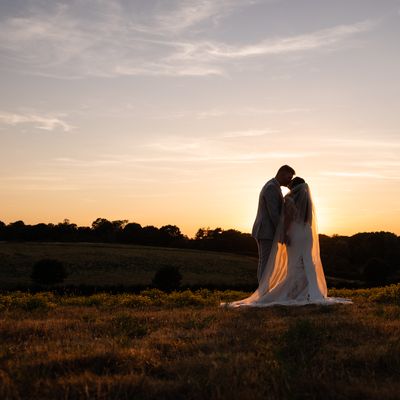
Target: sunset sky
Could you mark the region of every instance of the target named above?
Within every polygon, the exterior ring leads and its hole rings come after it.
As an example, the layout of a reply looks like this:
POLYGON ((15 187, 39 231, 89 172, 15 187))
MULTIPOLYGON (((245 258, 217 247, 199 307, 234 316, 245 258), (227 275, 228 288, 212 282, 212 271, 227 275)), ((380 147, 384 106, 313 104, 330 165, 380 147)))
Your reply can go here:
POLYGON ((358 232, 383 230, 400 233, 400 0, 130 0, 121 1, 99 0, 58 1, 2 0, 0 4, 0 189, 1 203, 0 220, 7 223, 22 219, 25 223, 60 222, 66 217, 79 225, 90 225, 95 218, 125 219, 145 225, 177 224, 186 235, 193 236, 199 227, 219 227, 250 232, 256 214, 259 191, 282 164, 289 164, 309 183, 314 197, 321 233, 350 235, 358 232))

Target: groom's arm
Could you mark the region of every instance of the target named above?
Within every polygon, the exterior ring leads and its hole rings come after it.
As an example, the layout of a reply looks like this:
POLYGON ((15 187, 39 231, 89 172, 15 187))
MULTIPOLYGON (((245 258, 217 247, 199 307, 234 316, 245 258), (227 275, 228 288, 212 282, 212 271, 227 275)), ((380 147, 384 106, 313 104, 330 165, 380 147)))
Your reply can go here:
POLYGON ((271 186, 266 188, 265 192, 264 197, 265 202, 268 213, 275 227, 276 229, 277 227, 280 219, 281 205, 282 200, 280 195, 277 191, 273 186, 271 186))

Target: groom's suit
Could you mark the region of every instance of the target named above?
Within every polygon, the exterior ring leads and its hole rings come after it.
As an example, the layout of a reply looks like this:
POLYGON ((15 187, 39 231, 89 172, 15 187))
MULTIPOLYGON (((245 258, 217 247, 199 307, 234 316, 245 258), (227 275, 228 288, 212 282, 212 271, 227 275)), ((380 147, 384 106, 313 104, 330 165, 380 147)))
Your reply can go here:
POLYGON ((258 247, 259 257, 257 276, 259 283, 269 258, 276 229, 278 225, 283 202, 283 196, 280 188, 280 184, 275 177, 265 184, 260 193, 257 214, 252 231, 252 236, 256 239, 258 247))

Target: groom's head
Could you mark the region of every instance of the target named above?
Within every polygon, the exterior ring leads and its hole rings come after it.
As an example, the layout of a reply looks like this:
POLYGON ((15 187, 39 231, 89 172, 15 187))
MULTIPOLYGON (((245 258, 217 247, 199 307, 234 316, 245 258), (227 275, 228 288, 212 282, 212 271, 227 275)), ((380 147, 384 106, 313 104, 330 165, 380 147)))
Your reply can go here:
POLYGON ((276 178, 281 186, 286 186, 290 183, 292 179, 295 174, 295 170, 289 166, 288 165, 284 165, 279 168, 279 169, 277 173, 275 178, 276 178))

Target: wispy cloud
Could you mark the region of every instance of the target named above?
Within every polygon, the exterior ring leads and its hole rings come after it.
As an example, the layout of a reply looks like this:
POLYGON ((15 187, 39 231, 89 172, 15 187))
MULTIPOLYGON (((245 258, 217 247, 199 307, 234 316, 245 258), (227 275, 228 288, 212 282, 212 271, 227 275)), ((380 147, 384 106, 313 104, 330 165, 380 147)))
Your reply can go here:
POLYGON ((185 118, 193 118, 201 120, 231 116, 238 116, 245 117, 269 115, 281 115, 290 114, 315 112, 316 109, 298 107, 280 108, 272 108, 252 107, 231 108, 215 108, 199 110, 181 110, 177 112, 159 112, 155 115, 151 115, 153 119, 172 119, 170 120, 185 118))
POLYGON ((20 181, 35 182, 53 182, 62 181, 63 179, 64 178, 54 176, 50 176, 38 175, 35 176, 29 175, 25 176, 6 176, 0 177, 0 180, 3 181, 22 182, 20 181))
POLYGON ((400 161, 394 160, 372 160, 370 161, 360 161, 347 163, 347 164, 356 166, 360 167, 375 168, 383 168, 400 167, 400 161))
POLYGON ((255 137, 264 136, 269 134, 278 133, 279 131, 280 130, 275 130, 269 129, 271 130, 249 130, 237 131, 227 132, 223 134, 222 133, 222 137, 229 138, 234 138, 251 137, 255 137))
POLYGON ((18 186, 18 190, 31 191, 49 191, 53 192, 66 191, 77 191, 81 189, 81 188, 75 185, 63 185, 53 184, 49 185, 41 184, 23 184, 18 186))
POLYGON ((108 77, 147 75, 152 76, 227 76, 232 66, 231 60, 243 61, 258 56, 274 56, 333 47, 355 35, 365 32, 373 28, 375 22, 363 21, 348 25, 339 25, 331 28, 289 37, 269 38, 244 45, 207 39, 209 30, 221 20, 240 8, 249 7, 260 1, 252 0, 192 0, 168 2, 168 8, 163 2, 150 2, 142 9, 134 5, 115 1, 90 0, 86 2, 76 1, 62 4, 45 2, 45 7, 34 3, 14 15, 4 19, 0 27, 0 53, 4 60, 3 67, 16 68, 25 73, 62 78, 80 78, 89 76, 108 77))
POLYGON ((144 193, 126 194, 122 195, 122 197, 133 198, 158 198, 171 197, 175 197, 179 194, 176 192, 166 193, 162 192, 164 193, 144 193))
POLYGON ((288 54, 289 53, 314 50, 322 48, 329 48, 350 37, 370 30, 376 25, 376 22, 367 20, 349 25, 341 25, 331 28, 295 36, 272 39, 266 39, 257 43, 241 46, 230 45, 222 43, 212 42, 187 43, 182 52, 173 55, 172 57, 179 59, 186 60, 204 59, 213 60, 228 58, 229 59, 238 59, 258 56, 288 54))
POLYGON ((231 12, 237 8, 252 5, 261 1, 259 0, 221 0, 217 1, 211 0, 188 0, 180 2, 179 6, 169 11, 163 12, 156 16, 156 29, 160 32, 171 32, 175 34, 182 32, 205 21, 209 23, 211 19, 212 24, 217 24, 221 19, 227 17, 231 12))
POLYGON ((160 141, 149 143, 142 145, 145 148, 150 148, 155 149, 161 151, 176 152, 180 152, 190 150, 195 150, 200 148, 201 144, 201 140, 196 140, 184 141, 174 137, 175 138, 170 138, 166 141, 160 141))
POLYGON ((44 8, 36 4, 21 10, 18 16, 11 16, 3 21, 0 27, 0 51, 4 58, 25 72, 46 76, 66 78, 78 78, 88 76, 109 77, 133 75, 187 76, 220 75, 224 73, 218 66, 199 62, 195 63, 169 62, 169 57, 183 47, 187 47, 187 41, 176 39, 176 34, 192 27, 202 21, 217 20, 238 7, 245 7, 256 2, 249 0, 222 0, 218 2, 207 0, 193 0, 169 2, 165 10, 162 3, 149 1, 145 14, 136 6, 113 1, 89 0, 84 4, 78 0, 67 4, 46 3, 44 8))
POLYGON ((117 76, 129 76, 138 75, 175 77, 184 76, 199 76, 218 75, 222 76, 226 74, 222 68, 204 65, 180 65, 182 66, 168 64, 160 62, 158 63, 149 62, 144 64, 140 67, 127 65, 117 65, 114 67, 112 73, 110 70, 110 76, 114 75, 117 76))
POLYGON ((324 139, 322 140, 332 146, 344 147, 349 149, 356 148, 370 148, 374 149, 379 148, 400 148, 400 143, 397 137, 392 140, 385 139, 383 140, 372 140, 368 138, 362 139, 363 138, 358 139, 336 138, 330 139, 324 139))
POLYGON ((400 176, 391 176, 368 171, 364 172, 354 172, 332 171, 324 171, 320 173, 320 174, 324 176, 339 177, 348 178, 369 178, 367 179, 376 178, 374 179, 400 180, 400 176))
POLYGON ((108 167, 122 164, 125 162, 123 158, 117 157, 110 159, 105 158, 101 158, 93 160, 81 160, 69 157, 56 157, 53 161, 61 165, 73 166, 78 167, 108 167))
POLYGON ((56 158, 52 161, 59 165, 71 167, 82 167, 95 168, 116 165, 143 164, 158 164, 162 163, 171 164, 196 163, 213 163, 218 164, 223 163, 228 164, 249 163, 253 163, 265 160, 276 159, 297 159, 315 157, 320 154, 316 152, 272 152, 250 152, 246 154, 228 154, 200 155, 160 156, 149 155, 148 157, 127 155, 122 155, 116 160, 99 159, 85 160, 70 158, 56 158))
POLYGON ((55 116, 46 116, 35 114, 24 114, 14 113, 0 112, 0 123, 7 125, 16 126, 16 125, 27 124, 33 126, 34 128, 48 131, 52 131, 58 128, 62 129, 64 131, 69 131, 73 128, 67 122, 60 118, 55 116))

